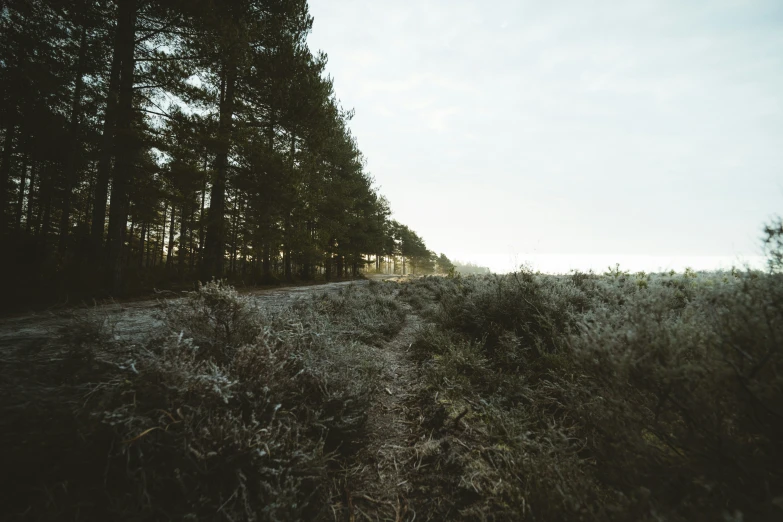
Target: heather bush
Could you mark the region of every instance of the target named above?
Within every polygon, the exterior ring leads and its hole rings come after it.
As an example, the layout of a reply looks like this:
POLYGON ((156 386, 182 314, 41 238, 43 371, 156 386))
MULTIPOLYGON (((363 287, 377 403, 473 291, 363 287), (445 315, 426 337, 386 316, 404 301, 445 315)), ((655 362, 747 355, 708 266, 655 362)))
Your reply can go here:
POLYGON ((636 483, 657 493, 651 499, 657 510, 690 519, 736 511, 763 518, 775 515, 774 499, 783 494, 783 409, 783 357, 779 340, 783 339, 783 280, 775 275, 761 276, 750 273, 727 285, 704 285, 682 310, 672 310, 661 296, 641 294, 620 311, 601 310, 581 334, 571 337, 572 354, 579 369, 590 377, 584 382, 593 396, 600 396, 602 401, 574 409, 587 433, 592 455, 608 465, 598 466, 602 478, 610 484, 636 483))
POLYGON ((317 293, 311 300, 300 302, 297 308, 312 307, 311 314, 321 315, 342 328, 342 333, 351 335, 362 342, 375 345, 390 338, 400 330, 406 314, 395 297, 397 291, 396 284, 371 281, 366 287, 359 287, 352 284, 335 293, 317 293))
POLYGON ((525 270, 505 276, 413 280, 402 294, 414 305, 427 301, 421 310, 432 323, 421 331, 415 346, 428 385, 420 400, 440 451, 429 454, 434 467, 448 467, 456 478, 429 477, 419 480, 420 492, 440 483, 440 492, 453 502, 438 515, 459 513, 461 519, 602 520, 772 520, 783 515, 783 367, 783 277, 755 272, 660 274, 630 274, 617 267, 603 275, 577 273, 554 277, 525 270))
POLYGON ((259 333, 260 324, 257 320, 258 312, 253 305, 249 297, 239 295, 235 289, 221 281, 214 281, 205 285, 200 284, 196 291, 188 293, 188 297, 183 300, 162 302, 163 316, 166 324, 170 330, 192 340, 204 352, 211 352, 211 357, 218 357, 220 351, 231 350, 244 344, 252 342, 259 333))
MULTIPOLYGON (((336 494, 330 472, 331 461, 361 435, 370 401, 384 364, 361 339, 374 338, 399 328, 400 315, 389 303, 386 289, 348 289, 342 295, 310 297, 275 313, 256 308, 251 301, 220 282, 211 282, 182 300, 164 305, 162 330, 144 342, 107 335, 106 322, 87 322, 63 334, 71 349, 91 361, 91 371, 72 378, 67 386, 45 388, 48 403, 73 421, 67 424, 79 432, 62 439, 62 454, 75 462, 86 460, 88 465, 42 474, 43 488, 52 492, 49 502, 29 502, 26 516, 43 519, 78 518, 121 520, 314 520, 332 517, 328 501, 336 494), (372 333, 358 336, 346 330, 344 317, 360 317, 372 333), (61 403, 53 394, 68 398, 61 403)), ((68 355, 54 365, 58 371, 68 355)), ((25 498, 38 498, 29 489, 25 498)))

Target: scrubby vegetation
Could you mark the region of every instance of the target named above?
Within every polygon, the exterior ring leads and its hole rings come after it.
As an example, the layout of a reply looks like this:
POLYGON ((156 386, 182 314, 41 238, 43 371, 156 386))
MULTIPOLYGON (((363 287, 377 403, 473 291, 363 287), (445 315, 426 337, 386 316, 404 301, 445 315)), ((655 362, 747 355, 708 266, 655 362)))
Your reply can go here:
POLYGON ((334 464, 360 437, 382 363, 371 350, 400 329, 405 314, 392 296, 394 285, 374 284, 333 294, 316 294, 276 313, 257 309, 249 298, 239 296, 232 288, 212 282, 183 300, 165 302, 162 312, 164 328, 147 340, 122 340, 112 333, 110 316, 98 311, 68 328, 47 347, 23 347, 3 355, 2 450, 5 476, 14 480, 4 486, 4 517, 32 520, 298 520, 334 519, 331 507, 342 494, 334 464))
POLYGON ((781 520, 783 510, 783 274, 735 270, 729 273, 630 274, 617 268, 601 275, 586 272, 554 277, 524 269, 511 275, 415 279, 401 292, 429 323, 413 345, 426 385, 419 396, 422 429, 427 435, 420 448, 425 469, 414 475, 416 502, 424 503, 435 520, 781 520))
POLYGON ((603 274, 546 275, 525 269, 506 275, 426 277, 399 282, 374 282, 315 292, 280 309, 260 309, 255 300, 220 282, 208 283, 184 298, 163 302, 149 332, 120 331, 108 307, 74 313, 73 321, 46 345, 5 346, 0 359, 0 459, 5 465, 6 514, 13 520, 337 520, 376 520, 771 521, 783 518, 783 272, 779 256, 781 228, 768 226, 769 271, 736 270, 714 273, 633 274, 616 267, 603 274))

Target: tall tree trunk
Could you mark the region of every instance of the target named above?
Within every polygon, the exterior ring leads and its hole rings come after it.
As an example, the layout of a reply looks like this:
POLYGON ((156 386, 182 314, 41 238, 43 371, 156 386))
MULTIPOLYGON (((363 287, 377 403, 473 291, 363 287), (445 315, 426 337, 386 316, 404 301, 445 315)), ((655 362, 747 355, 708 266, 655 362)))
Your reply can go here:
POLYGON ((285 220, 285 225, 284 232, 285 236, 284 241, 283 259, 284 265, 284 276, 286 280, 290 282, 292 278, 291 258, 290 241, 291 231, 290 216, 287 216, 285 220))
MULTIPOLYGON (((88 196, 84 198, 84 207, 82 210, 82 223, 89 229, 92 205, 92 199, 91 195, 93 194, 95 182, 95 176, 91 174, 92 175, 88 175, 88 184, 86 192, 88 196)), ((85 253, 89 259, 90 253, 88 243, 85 253)), ((92 171, 91 166, 86 170, 92 171)), ((87 237, 89 244, 89 236, 88 239, 87 237)))
POLYGON ((167 250, 166 268, 167 272, 170 271, 173 266, 173 252, 175 224, 176 208, 172 203, 171 220, 169 230, 169 234, 167 250))
MULTIPOLYGON (((292 279, 291 241, 292 237, 291 222, 291 211, 289 208, 285 221, 284 252, 284 265, 285 279, 290 282, 292 279)), ((291 132, 290 151, 291 170, 292 176, 295 172, 295 166, 296 138, 294 132, 291 132)))
POLYGON ((50 174, 49 172, 50 168, 45 164, 41 168, 37 202, 37 210, 34 221, 34 233, 35 237, 39 237, 41 233, 43 220, 43 216, 45 212, 46 203, 50 198, 50 190, 48 187, 50 174))
POLYGON ((38 160, 34 159, 31 168, 29 186, 27 193, 26 223, 26 230, 29 235, 32 229, 33 213, 33 198, 35 187, 36 176, 39 166, 38 160))
POLYGON ((130 226, 128 229, 128 239, 127 241, 128 245, 128 249, 127 255, 124 261, 125 266, 130 266, 132 262, 132 255, 133 241, 135 230, 135 226, 136 224, 134 218, 132 218, 130 226))
POLYGON ((25 154, 22 164, 18 197, 16 207, 15 217, 16 221, 15 225, 15 229, 18 234, 21 228, 21 222, 23 210, 26 179, 26 176, 28 167, 27 162, 29 158, 25 154))
MULTIPOLYGON (((312 254, 308 252, 305 256, 302 270, 304 279, 308 281, 314 279, 313 272, 312 254)), ((314 234, 314 225, 311 219, 305 223, 308 250, 312 247, 314 234)))
MULTIPOLYGON (((164 212, 162 222, 160 238, 159 262, 162 266, 163 260, 163 256, 165 248, 165 243, 166 225, 168 218, 168 202, 166 202, 164 206, 164 212)), ((158 257, 156 251, 156 258, 158 257)))
POLYGON ((136 149, 136 140, 133 127, 133 101, 136 6, 136 0, 119 0, 118 34, 118 48, 122 63, 121 67, 119 97, 117 109, 116 148, 116 159, 114 171, 107 244, 108 248, 108 262, 109 286, 112 291, 117 292, 121 290, 123 281, 123 259, 124 235, 127 222, 129 191, 136 149))
POLYGON ((183 202, 181 217, 180 228, 180 244, 177 255, 177 271, 180 279, 184 278, 185 266, 185 256, 188 251, 184 248, 188 237, 188 218, 186 218, 186 210, 189 215, 189 211, 192 205, 192 199, 189 197, 184 204, 183 202))
POLYGON ((100 148, 93 201, 91 231, 92 256, 95 263, 100 263, 102 260, 104 229, 106 218, 107 201, 112 162, 114 154, 115 129, 120 83, 121 62, 120 43, 121 42, 119 26, 115 35, 115 45, 112 60, 100 148))
POLYGON ((13 145, 16 132, 16 125, 14 117, 9 117, 6 125, 2 159, 0 162, 0 238, 6 233, 7 222, 8 189, 10 184, 10 179, 13 145))
POLYGON ((228 156, 230 152, 236 76, 236 65, 229 59, 224 69, 224 92, 221 100, 218 133, 218 148, 216 156, 212 187, 210 194, 210 206, 207 216, 204 265, 202 273, 202 279, 207 280, 211 277, 222 278, 223 270, 225 243, 225 199, 228 164, 228 156))
POLYGON ((82 23, 81 29, 77 68, 69 122, 69 136, 71 143, 64 175, 64 193, 60 223, 59 254, 65 254, 68 242, 72 194, 76 179, 77 161, 79 154, 79 142, 78 135, 82 94, 86 64, 87 40, 87 33, 86 29, 82 23))
POLYGON ((43 253, 45 249, 51 223, 51 209, 52 197, 51 178, 54 176, 50 170, 47 176, 47 185, 45 191, 45 196, 43 206, 39 215, 40 219, 40 226, 39 245, 43 253))
POLYGON ((240 197, 239 189, 235 187, 234 194, 234 206, 232 214, 231 233, 230 274, 234 275, 236 271, 237 255, 238 246, 237 242, 238 238, 238 226, 241 200, 240 197))
POLYGON ((292 272, 291 255, 291 251, 286 248, 283 252, 284 276, 286 281, 290 282, 292 279, 292 272))
POLYGON ((205 199, 209 175, 209 156, 208 151, 205 151, 204 162, 204 168, 203 185, 201 195, 201 199, 199 219, 198 246, 198 263, 199 267, 203 267, 204 257, 204 250, 205 214, 205 199))
POLYGON ((264 242, 263 251, 262 269, 263 273, 263 278, 266 283, 271 279, 271 254, 269 242, 268 240, 264 242))
POLYGON ((154 227, 154 220, 148 227, 147 235, 146 248, 146 260, 144 264, 148 268, 152 266, 151 264, 153 260, 152 256, 154 243, 153 239, 154 227))
POLYGON ((147 233, 147 222, 143 220, 140 234, 139 245, 139 264, 138 262, 139 267, 143 267, 144 265, 145 241, 147 233))
POLYGON ((189 272, 193 272, 194 268, 195 258, 195 247, 194 243, 195 239, 193 223, 193 217, 194 213, 193 209, 194 205, 191 205, 190 224, 190 238, 189 242, 190 246, 189 259, 189 272))

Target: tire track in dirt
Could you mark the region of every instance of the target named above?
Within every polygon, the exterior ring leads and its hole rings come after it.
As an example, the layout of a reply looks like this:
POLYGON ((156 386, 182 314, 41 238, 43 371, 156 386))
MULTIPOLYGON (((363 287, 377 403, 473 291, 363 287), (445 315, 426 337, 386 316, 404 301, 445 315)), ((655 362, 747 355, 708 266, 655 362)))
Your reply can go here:
POLYGON ((410 350, 422 321, 407 303, 402 303, 407 315, 402 328, 396 336, 377 349, 377 357, 382 359, 386 370, 379 385, 379 390, 369 410, 365 431, 366 443, 353 455, 345 460, 342 470, 344 483, 343 496, 333 507, 335 518, 349 521, 370 520, 403 522, 413 520, 417 515, 407 499, 411 486, 407 478, 415 461, 416 423, 411 421, 410 405, 418 390, 418 366, 411 356, 410 350), (338 512, 342 513, 342 518, 338 518, 338 512))

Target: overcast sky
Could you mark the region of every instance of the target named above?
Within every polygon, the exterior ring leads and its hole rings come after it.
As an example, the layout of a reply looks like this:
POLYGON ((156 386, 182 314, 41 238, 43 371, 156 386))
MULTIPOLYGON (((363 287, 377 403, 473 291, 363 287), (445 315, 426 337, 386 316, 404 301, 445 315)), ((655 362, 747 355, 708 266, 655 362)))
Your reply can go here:
POLYGON ((337 95, 345 107, 357 110, 351 128, 382 193, 389 198, 395 218, 419 232, 431 249, 457 259, 479 261, 499 271, 532 256, 663 256, 688 258, 758 254, 760 226, 776 213, 783 213, 783 1, 712 0, 708 1, 519 1, 309 0, 315 21, 310 46, 327 52, 337 95))

